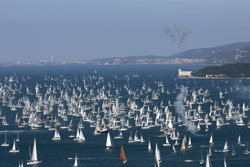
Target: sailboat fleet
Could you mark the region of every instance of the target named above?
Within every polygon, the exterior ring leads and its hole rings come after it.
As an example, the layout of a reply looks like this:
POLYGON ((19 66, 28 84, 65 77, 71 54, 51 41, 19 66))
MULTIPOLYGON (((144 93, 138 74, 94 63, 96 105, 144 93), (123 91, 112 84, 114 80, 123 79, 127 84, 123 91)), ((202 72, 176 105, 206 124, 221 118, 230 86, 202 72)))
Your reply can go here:
MULTIPOLYGON (((176 83, 173 88, 169 87, 162 81, 156 81, 150 85, 144 79, 139 87, 132 87, 130 81, 138 79, 138 75, 127 74, 125 77, 115 77, 110 81, 105 81, 105 75, 85 75, 78 78, 71 78, 45 75, 42 81, 37 82, 33 88, 29 84, 30 76, 24 76, 21 78, 14 76, 5 77, 4 80, 0 80, 0 100, 3 107, 0 111, 1 126, 5 128, 13 125, 18 130, 28 130, 32 131, 47 130, 48 134, 51 134, 51 142, 55 143, 70 140, 77 144, 87 144, 89 135, 102 136, 106 135, 106 149, 118 148, 118 143, 122 142, 127 145, 121 146, 120 157, 122 163, 126 163, 127 159, 125 155, 124 147, 130 144, 145 146, 145 151, 152 152, 155 143, 155 156, 155 166, 160 166, 162 161, 161 157, 160 150, 170 150, 175 153, 180 152, 184 154, 188 154, 189 150, 201 148, 197 143, 200 134, 206 141, 205 147, 207 148, 206 167, 211 166, 211 161, 213 152, 230 152, 235 155, 239 147, 246 147, 242 154, 250 154, 246 139, 239 134, 235 137, 235 141, 224 139, 225 143, 219 147, 218 144, 217 132, 229 126, 234 126, 234 128, 249 127, 248 112, 250 108, 246 102, 236 104, 228 95, 241 89, 233 85, 230 89, 224 89, 212 83, 218 91, 212 95, 209 89, 200 88, 196 86, 191 88, 180 85, 176 83), (182 100, 178 103, 176 103, 176 98, 181 91, 181 89, 185 89, 182 100), (181 105, 181 110, 177 112, 177 104, 181 105), (15 117, 12 119, 8 112, 14 113, 15 117), (91 134, 86 129, 91 129, 91 134), (154 133, 150 134, 152 130, 154 133)), ((41 163, 42 161, 38 159, 36 138, 34 138, 33 147, 30 158, 26 164, 29 165, 41 163)), ((18 147, 22 143, 18 135, 22 132, 17 131, 13 144, 9 152, 14 153, 22 152, 18 147)), ((0 135, 2 147, 9 147, 8 133, 3 131, 0 135)), ((79 166, 79 157, 75 156, 74 166, 79 166)), ((205 163, 201 152, 201 164, 205 163)), ((19 161, 19 166, 23 166, 23 162, 19 161)), ((227 160, 223 159, 225 165, 227 160)), ((104 140, 103 147, 105 147, 104 140)))

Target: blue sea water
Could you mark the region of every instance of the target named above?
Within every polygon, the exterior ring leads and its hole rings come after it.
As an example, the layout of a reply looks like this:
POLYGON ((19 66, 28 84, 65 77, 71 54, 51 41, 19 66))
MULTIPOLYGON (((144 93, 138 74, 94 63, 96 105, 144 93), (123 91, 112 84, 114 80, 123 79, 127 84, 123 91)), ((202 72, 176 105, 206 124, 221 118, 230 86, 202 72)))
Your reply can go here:
MULTIPOLYGON (((94 128, 89 128, 89 123, 85 122, 83 132, 87 141, 83 143, 74 142, 69 136, 70 132, 61 129, 59 130, 62 140, 57 142, 51 140, 55 131, 49 131, 43 127, 32 131, 30 127, 18 128, 14 120, 17 112, 21 114, 22 108, 12 112, 8 106, 4 106, 0 103, 4 115, 6 115, 9 126, 4 126, 0 125, 0 142, 3 143, 4 139, 4 135, 6 130, 10 147, 0 147, 0 167, 13 167, 18 166, 19 161, 26 162, 29 158, 29 146, 32 148, 34 136, 37 140, 38 158, 44 162, 35 166, 44 167, 67 167, 73 166, 75 153, 78 155, 81 166, 92 167, 100 167, 104 166, 111 167, 123 166, 132 167, 150 167, 154 166, 154 151, 148 153, 147 146, 147 140, 150 139, 153 149, 155 148, 155 143, 158 142, 162 160, 161 166, 181 167, 185 166, 192 167, 206 166, 199 164, 202 149, 204 160, 206 157, 206 153, 208 149, 208 143, 211 132, 213 134, 215 144, 211 150, 222 150, 226 139, 230 147, 234 144, 236 152, 235 156, 231 156, 231 152, 225 153, 220 153, 213 152, 211 159, 212 165, 215 167, 223 166, 223 158, 226 157, 228 166, 233 167, 250 166, 250 155, 243 155, 242 153, 246 148, 237 145, 237 138, 240 133, 242 137, 242 142, 250 141, 249 134, 250 130, 247 126, 241 127, 232 124, 216 129, 214 121, 209 132, 204 132, 204 126, 197 136, 187 131, 185 127, 177 128, 181 135, 191 135, 193 147, 184 153, 180 152, 180 145, 176 147, 177 153, 173 153, 172 147, 163 147, 162 145, 165 141, 165 137, 161 137, 160 127, 156 127, 144 130, 139 127, 135 127, 132 119, 130 124, 134 126, 123 133, 124 138, 121 140, 113 140, 116 148, 109 150, 106 149, 106 134, 93 136, 94 128), (146 141, 145 143, 136 143, 128 144, 129 133, 137 131, 141 133, 146 141), (18 130, 20 140, 17 144, 21 152, 14 154, 8 153, 18 130), (121 164, 120 157, 120 146, 123 145, 128 162, 124 165, 121 164), (193 163, 184 163, 185 159, 192 159, 193 163), (204 144, 206 147, 199 147, 204 144)), ((22 93, 29 87, 34 93, 36 83, 56 86, 62 84, 62 80, 65 78, 73 83, 70 88, 83 87, 81 80, 90 76, 103 77, 104 81, 101 85, 96 85, 95 89, 104 85, 107 86, 108 82, 117 86, 120 90, 122 96, 121 101, 126 101, 128 96, 124 90, 124 85, 127 84, 127 79, 130 75, 129 85, 132 89, 140 91, 144 82, 149 87, 153 89, 157 89, 157 82, 162 81, 166 89, 170 90, 171 95, 161 94, 158 101, 155 101, 151 106, 158 105, 162 100, 166 106, 169 99, 173 104, 179 92, 176 86, 184 85, 190 90, 202 88, 209 90, 212 99, 220 101, 218 94, 226 88, 229 93, 225 95, 224 102, 227 98, 233 100, 234 105, 246 103, 249 106, 249 80, 229 79, 208 80, 198 79, 177 79, 177 72, 178 68, 196 71, 203 66, 194 65, 190 66, 166 65, 136 65, 102 66, 76 65, 74 66, 59 66, 37 67, 1 67, 0 72, 0 83, 5 83, 5 77, 14 76, 23 84, 22 93), (59 80, 44 80, 45 76, 50 76, 59 80), (30 78, 22 82, 22 78, 30 78), (233 92, 229 91, 232 87, 233 92), (173 93, 174 89, 177 92, 173 93)), ((112 137, 117 135, 118 131, 109 130, 112 137)), ((17 99, 25 95, 25 93, 15 94, 17 99)), ((33 102, 36 97, 31 95, 27 95, 33 102)), ((209 105, 204 105, 204 110, 209 111, 209 105)), ((74 124, 76 125, 80 117, 74 119, 74 124)), ((170 111, 174 112, 174 107, 169 107, 170 111)), ((40 91, 44 92, 48 88, 44 88, 40 91)), ((58 109, 55 105, 54 112, 58 109)), ((247 118, 243 122, 248 123, 247 118)), ((74 132, 77 130, 75 125, 74 132)))

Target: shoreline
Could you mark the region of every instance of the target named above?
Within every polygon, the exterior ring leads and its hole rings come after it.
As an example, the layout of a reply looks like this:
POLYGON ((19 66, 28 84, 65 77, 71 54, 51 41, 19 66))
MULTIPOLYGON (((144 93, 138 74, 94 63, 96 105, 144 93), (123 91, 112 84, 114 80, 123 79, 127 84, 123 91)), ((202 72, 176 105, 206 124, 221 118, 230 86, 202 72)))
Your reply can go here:
POLYGON ((184 76, 186 77, 182 76, 177 76, 177 78, 182 79, 245 79, 249 80, 250 78, 250 77, 244 78, 238 78, 224 77, 205 77, 191 76, 184 76))

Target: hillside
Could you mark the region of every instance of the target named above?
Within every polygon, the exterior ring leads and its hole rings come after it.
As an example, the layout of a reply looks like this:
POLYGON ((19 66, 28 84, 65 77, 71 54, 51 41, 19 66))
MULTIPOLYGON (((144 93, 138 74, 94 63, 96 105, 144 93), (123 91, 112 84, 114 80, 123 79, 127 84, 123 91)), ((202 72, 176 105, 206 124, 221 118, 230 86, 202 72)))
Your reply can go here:
POLYGON ((234 78, 246 78, 250 77, 250 63, 238 63, 234 64, 229 64, 218 66, 211 66, 200 69, 199 71, 191 75, 198 77, 204 77, 207 75, 221 75, 221 74, 225 76, 225 77, 234 78))
POLYGON ((246 62, 244 63, 250 62, 250 42, 237 42, 239 43, 235 43, 221 46, 206 48, 201 48, 188 50, 171 56, 157 56, 153 55, 143 56, 119 57, 111 58, 96 59, 88 61, 89 64, 103 64, 107 65, 126 64, 189 64, 187 63, 192 64, 196 63, 201 64, 226 64, 231 63, 246 62))
POLYGON ((238 42, 240 43, 236 43, 215 47, 207 48, 193 49, 183 52, 171 56, 172 59, 176 58, 181 59, 199 59, 201 63, 206 64, 224 64, 242 62, 250 62, 250 42, 238 42))

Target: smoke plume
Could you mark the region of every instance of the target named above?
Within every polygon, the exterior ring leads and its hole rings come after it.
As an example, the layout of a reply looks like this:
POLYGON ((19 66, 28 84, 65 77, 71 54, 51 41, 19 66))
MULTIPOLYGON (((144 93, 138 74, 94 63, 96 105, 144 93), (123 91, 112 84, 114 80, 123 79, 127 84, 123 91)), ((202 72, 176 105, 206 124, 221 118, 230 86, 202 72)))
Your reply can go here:
POLYGON ((196 135, 197 131, 196 127, 191 121, 187 119, 183 112, 185 111, 185 107, 183 103, 184 99, 186 96, 186 91, 187 89, 182 84, 180 89, 181 91, 177 96, 176 101, 174 103, 175 110, 178 115, 183 122, 184 122, 186 127, 188 128, 186 129, 194 135, 196 135))
POLYGON ((175 24, 172 29, 168 27, 164 27, 164 31, 166 35, 170 38, 172 42, 177 43, 179 47, 181 47, 184 41, 187 37, 190 33, 191 34, 192 31, 187 29, 183 27, 182 28, 178 27, 175 24))

